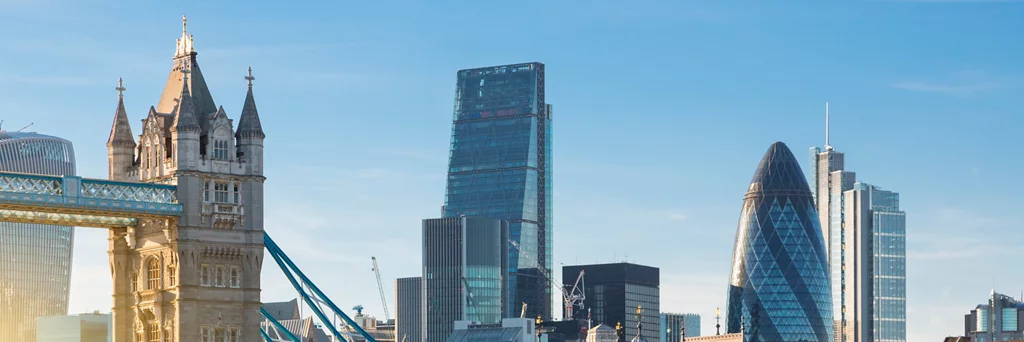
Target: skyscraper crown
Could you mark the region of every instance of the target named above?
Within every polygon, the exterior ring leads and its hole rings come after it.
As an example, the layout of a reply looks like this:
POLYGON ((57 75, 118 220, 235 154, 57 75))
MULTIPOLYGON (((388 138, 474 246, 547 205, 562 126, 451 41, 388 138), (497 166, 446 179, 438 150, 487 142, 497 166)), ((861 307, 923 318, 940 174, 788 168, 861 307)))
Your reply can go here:
POLYGON ((788 147, 782 142, 775 142, 769 148, 761 160, 753 176, 747 195, 764 195, 770 193, 804 194, 811 196, 810 189, 804 177, 798 162, 788 147))

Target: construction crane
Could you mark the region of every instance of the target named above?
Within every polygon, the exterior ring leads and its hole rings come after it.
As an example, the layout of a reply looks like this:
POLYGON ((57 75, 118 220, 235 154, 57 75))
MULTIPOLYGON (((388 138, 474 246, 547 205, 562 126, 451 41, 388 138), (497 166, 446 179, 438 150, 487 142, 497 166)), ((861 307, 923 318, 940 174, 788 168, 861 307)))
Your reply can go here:
MULTIPOLYGON (((582 309, 584 304, 585 294, 583 290, 584 278, 584 273, 583 269, 578 276, 573 288, 568 290, 562 285, 556 282, 545 267, 542 267, 538 261, 533 259, 528 253, 522 253, 519 244, 509 238, 508 243, 519 251, 521 255, 525 257, 529 260, 534 263, 539 272, 554 286, 560 290, 563 298, 563 320, 569 320, 574 319, 574 312, 577 305, 582 309)), ((525 313, 525 302, 523 312, 525 313)))
POLYGON ((375 273, 383 308, 385 318, 385 322, 389 322, 391 320, 388 308, 386 296, 380 274, 379 267, 377 261, 375 257, 371 257, 373 264, 373 270, 375 273))

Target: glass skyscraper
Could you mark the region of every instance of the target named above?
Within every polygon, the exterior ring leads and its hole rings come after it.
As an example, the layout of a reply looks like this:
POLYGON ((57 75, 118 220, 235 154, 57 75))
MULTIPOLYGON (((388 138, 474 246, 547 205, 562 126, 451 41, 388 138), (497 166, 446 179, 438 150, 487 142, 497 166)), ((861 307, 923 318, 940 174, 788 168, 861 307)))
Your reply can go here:
POLYGON ((847 293, 847 314, 854 319, 846 323, 847 338, 851 341, 900 342, 906 341, 906 230, 905 213, 899 209, 899 194, 881 189, 875 186, 859 182, 854 184, 853 190, 844 192, 847 227, 845 244, 847 249, 845 266, 848 276, 844 285, 847 293))
POLYGON ((835 342, 860 342, 869 341, 906 342, 905 214, 899 209, 899 194, 857 181, 856 174, 845 169, 845 155, 826 144, 825 149, 811 147, 811 163, 813 171, 809 173, 815 190, 815 198, 826 246, 830 270, 835 342))
POLYGON ((830 272, 835 342, 847 342, 845 327, 847 323, 853 323, 853 310, 846 310, 847 302, 847 294, 843 289, 847 273, 845 269, 846 251, 843 244, 846 236, 844 209, 844 191, 851 190, 856 180, 856 173, 845 170, 845 155, 827 144, 824 149, 812 147, 810 151, 811 163, 809 178, 815 198, 815 202, 822 230, 830 272))
MULTIPOLYGON (((35 317, 67 314, 74 227, 18 223, 0 222, 0 342, 22 342, 35 340, 35 317)), ((65 139, 34 133, 0 131, 0 171, 52 175, 76 175, 73 145, 65 139)))
POLYGON ((458 71, 449 165, 444 213, 445 217, 478 216, 507 220, 510 228, 510 239, 516 242, 518 247, 509 249, 509 267, 505 278, 508 295, 505 299, 504 317, 518 317, 522 303, 527 303, 527 317, 541 316, 548 320, 551 316, 551 287, 542 274, 550 272, 552 265, 552 143, 551 106, 545 102, 543 63, 534 62, 458 71))
POLYGON ((833 325, 828 268, 820 223, 811 192, 799 165, 792 153, 785 144, 776 141, 767 151, 760 162, 746 193, 738 226, 727 303, 727 333, 743 333, 744 341, 753 342, 831 342, 833 337, 833 325))

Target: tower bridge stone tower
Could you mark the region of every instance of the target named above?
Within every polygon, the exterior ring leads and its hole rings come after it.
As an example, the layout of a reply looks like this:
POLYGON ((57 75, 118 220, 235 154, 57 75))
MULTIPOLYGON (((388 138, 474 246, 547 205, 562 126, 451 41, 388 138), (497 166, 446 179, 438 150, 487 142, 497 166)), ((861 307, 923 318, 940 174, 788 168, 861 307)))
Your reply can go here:
POLYGON ((107 144, 110 180, 148 182, 176 185, 178 200, 184 212, 177 220, 140 219, 138 226, 109 230, 109 256, 113 282, 113 342, 147 341, 174 342, 217 341, 259 341, 261 294, 260 276, 264 253, 263 190, 263 143, 265 138, 254 101, 251 68, 247 77, 248 86, 237 127, 222 107, 216 106, 197 63, 192 38, 188 31, 184 17, 182 36, 178 39, 172 69, 157 107, 150 107, 137 142, 133 136, 123 99, 125 88, 119 82, 117 110, 107 144))

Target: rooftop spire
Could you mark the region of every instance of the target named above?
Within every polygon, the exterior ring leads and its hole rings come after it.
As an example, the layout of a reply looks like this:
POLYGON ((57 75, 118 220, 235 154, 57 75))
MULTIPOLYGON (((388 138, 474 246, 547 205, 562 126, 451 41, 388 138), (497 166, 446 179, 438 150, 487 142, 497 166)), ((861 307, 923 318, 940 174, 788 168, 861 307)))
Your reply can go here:
POLYGON ((829 120, 829 105, 827 101, 826 104, 826 138, 825 147, 826 151, 830 151, 834 149, 830 144, 829 137, 829 131, 830 127, 829 120))
POLYGON ((248 88, 240 119, 239 120, 238 129, 236 133, 236 138, 249 137, 253 137, 263 139, 265 135, 262 129, 256 105, 254 99, 252 88, 255 78, 252 74, 252 70, 250 66, 246 78, 248 84, 248 88))
POLYGON ((115 88, 118 92, 119 99, 123 99, 123 92, 127 89, 123 87, 123 79, 119 77, 118 83, 118 87, 115 88))
POLYGON ((196 118, 194 105, 189 91, 188 80, 189 69, 184 67, 181 71, 183 75, 183 85, 179 102, 177 112, 174 118, 173 130, 180 132, 192 131, 197 133, 201 131, 201 127, 196 118))
POLYGON ((248 68, 248 75, 244 78, 246 79, 248 84, 248 88, 251 89, 253 85, 253 80, 254 82, 255 78, 252 74, 252 69, 250 65, 248 68))
POLYGON ((175 57, 186 56, 194 52, 193 41, 193 36, 187 33, 187 17, 183 15, 182 20, 182 36, 177 40, 175 57))
POLYGON ((107 143, 111 147, 115 145, 131 147, 133 148, 135 144, 128 117, 123 102, 123 94, 126 89, 123 85, 123 79, 119 78, 118 85, 115 89, 118 93, 118 104, 115 113, 115 117, 112 126, 110 136, 107 143))

